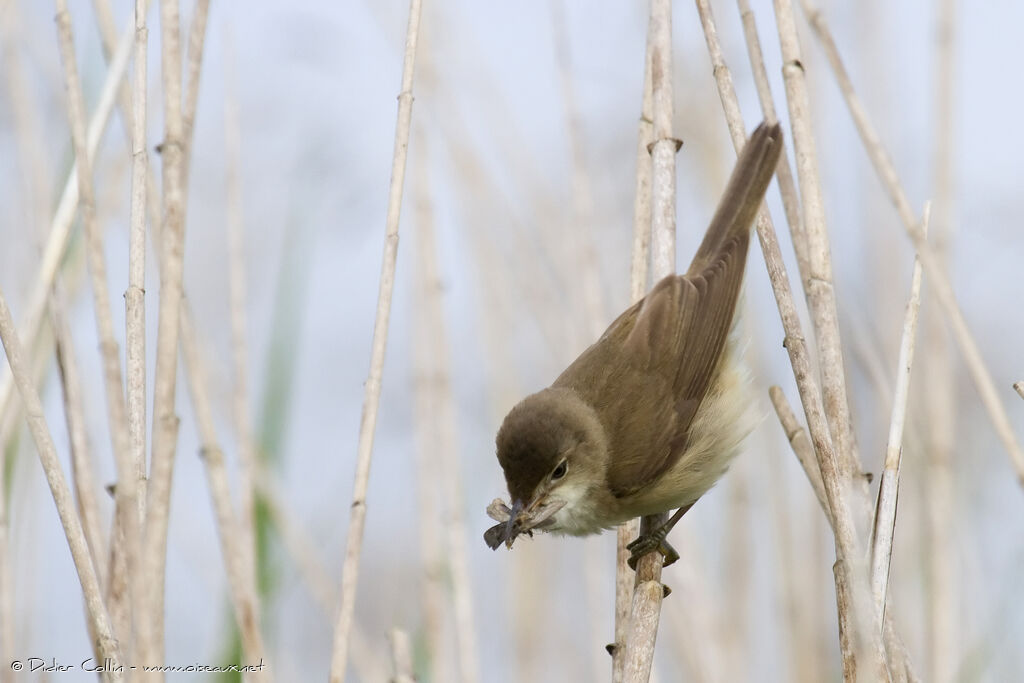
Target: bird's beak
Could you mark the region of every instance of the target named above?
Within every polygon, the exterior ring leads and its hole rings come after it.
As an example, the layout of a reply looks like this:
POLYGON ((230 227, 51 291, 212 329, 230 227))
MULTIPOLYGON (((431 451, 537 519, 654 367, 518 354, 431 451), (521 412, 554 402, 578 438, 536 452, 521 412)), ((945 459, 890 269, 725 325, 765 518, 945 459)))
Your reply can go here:
POLYGON ((543 529, 551 525, 553 516, 567 503, 561 500, 549 500, 544 494, 540 494, 527 505, 520 499, 513 500, 511 508, 496 498, 488 508, 488 515, 500 523, 487 529, 483 536, 487 546, 494 550, 504 543, 509 549, 517 537, 524 533, 533 536, 533 529, 543 529))
POLYGON ((510 512, 510 517, 506 523, 503 535, 501 541, 510 549, 512 544, 518 534, 519 520, 524 508, 524 503, 520 498, 513 501, 510 512))

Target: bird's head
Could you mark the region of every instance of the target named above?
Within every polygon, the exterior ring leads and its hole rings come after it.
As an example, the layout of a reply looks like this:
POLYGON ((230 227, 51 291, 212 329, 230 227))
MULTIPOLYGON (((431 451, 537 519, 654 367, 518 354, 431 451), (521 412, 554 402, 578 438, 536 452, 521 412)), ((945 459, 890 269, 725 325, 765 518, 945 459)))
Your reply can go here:
POLYGON ((594 410, 568 388, 548 388, 525 399, 513 408, 506 417, 497 435, 497 457, 503 469, 511 500, 510 517, 501 533, 487 541, 495 547, 503 542, 510 547, 517 535, 538 527, 557 531, 559 524, 557 514, 564 508, 570 512, 595 486, 604 485, 607 456, 607 442, 604 431, 594 410))

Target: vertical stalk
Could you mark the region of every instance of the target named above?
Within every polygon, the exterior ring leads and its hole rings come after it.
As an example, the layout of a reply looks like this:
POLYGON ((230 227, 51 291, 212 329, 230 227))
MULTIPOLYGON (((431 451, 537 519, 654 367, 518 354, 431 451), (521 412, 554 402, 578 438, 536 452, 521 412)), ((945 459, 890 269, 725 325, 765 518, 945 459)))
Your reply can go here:
MULTIPOLYGON (((920 260, 915 258, 912 276, 911 290, 905 313, 903 331, 898 359, 897 372, 887 446, 874 517, 870 552, 871 588, 877 629, 882 632, 894 532, 902 452, 903 435, 907 409, 911 372, 915 350, 922 277, 920 260)), ((926 233, 931 208, 926 204, 923 221, 926 233)))
MULTIPOLYGON (((420 631, 424 640, 431 681, 447 681, 453 678, 446 655, 445 592, 446 569, 441 524, 441 473, 432 458, 437 455, 436 447, 437 441, 431 385, 435 380, 431 367, 432 358, 426 343, 427 316, 423 283, 418 273, 413 285, 416 299, 412 346, 414 369, 413 389, 414 397, 414 429, 416 440, 416 465, 418 541, 421 555, 422 573, 418 586, 420 606, 420 631)), ((420 153, 417 157, 417 226, 429 218, 422 217, 429 209, 423 189, 427 172, 420 153)), ((418 137, 423 138, 421 130, 418 137)))
POLYGON ((122 552, 126 570, 123 582, 111 582, 110 608, 118 629, 128 635, 132 602, 137 595, 139 534, 138 505, 135 495, 136 476, 131 457, 124 392, 117 340, 115 336, 102 234, 96 214, 95 196, 92 174, 92 156, 88 153, 84 101, 74 48, 71 20, 65 0, 57 0, 57 28, 68 99, 68 113, 76 162, 79 202, 86 242, 86 249, 103 372, 108 423, 117 472, 117 485, 115 489, 115 519, 120 532, 111 535, 112 543, 122 545, 114 552, 122 552))
MULTIPOLYGON (((73 562, 81 584, 89 622, 96 639, 97 648, 102 655, 116 662, 123 661, 117 639, 112 629, 109 615, 104 604, 99 583, 80 520, 75 512, 73 499, 63 474, 50 431, 45 419, 41 402, 25 360, 22 345, 4 295, 0 290, 0 336, 12 375, 24 405, 27 421, 70 548, 73 562)), ((104 672, 106 682, 117 683, 123 679, 119 671, 104 672)))
POLYGON ((392 658, 394 675, 391 679, 394 683, 416 683, 413 668, 411 647, 408 634, 404 630, 397 628, 392 628, 389 634, 391 645, 392 658))
POLYGON ((140 524, 144 519, 146 488, 146 391, 145 314, 145 271, 148 153, 146 141, 147 101, 147 60, 148 28, 146 24, 148 0, 136 0, 134 15, 135 37, 134 64, 132 87, 131 150, 131 182, 128 287, 125 293, 126 319, 126 363, 128 424, 130 447, 135 469, 135 488, 140 524))
MULTIPOLYGON (((247 662, 266 662, 266 652, 261 633, 253 554, 244 548, 248 537, 240 529, 239 519, 232 504, 228 474, 217 435, 209 393, 210 381, 200 354, 196 331, 189 310, 183 310, 181 318, 181 346, 190 397, 201 441, 201 455, 214 509, 217 535, 223 557, 235 621, 241 635, 242 647, 247 662)), ((269 667, 250 673, 251 680, 260 683, 270 680, 269 667)))
POLYGON ((356 469, 341 583, 341 602, 335 625, 330 670, 330 683, 341 683, 345 680, 348 656, 349 636, 352 625, 366 512, 366 496, 380 394, 397 257, 399 220, 406 164, 413 97, 412 92, 422 0, 411 0, 406 38, 402 76, 386 222, 385 242, 373 336, 369 375, 366 383, 360 427, 356 469))
MULTIPOLYGON (((675 273, 676 232, 675 209, 675 156, 681 144, 672 134, 673 104, 672 21, 671 0, 651 0, 650 24, 652 109, 653 117, 651 228, 651 243, 653 255, 652 273, 654 281, 675 273)), ((633 598, 630 631, 628 638, 624 680, 632 682, 649 681, 664 591, 660 582, 663 558, 657 553, 649 553, 638 560, 636 574, 636 586, 633 598)), ((665 521, 665 513, 641 518, 640 533, 649 532, 665 521)))
MULTIPOLYGON (((954 448, 956 436, 956 386, 950 333, 939 310, 932 306, 924 310, 921 387, 923 400, 916 405, 924 409, 926 424, 931 425, 925 435, 928 457, 923 473, 926 487, 925 533, 928 552, 922 553, 927 585, 925 646, 928 680, 943 683, 953 680, 962 648, 958 618, 957 550, 954 534, 957 511, 954 493, 954 448)), ((956 0, 941 0, 939 4, 935 40, 936 61, 933 76, 936 92, 935 111, 936 119, 933 149, 934 178, 932 228, 929 240, 941 269, 948 274, 948 251, 952 240, 953 204, 956 190, 954 178, 954 155, 957 145, 953 115, 956 104, 956 74, 954 55, 956 32, 956 0)), ((1018 382, 1017 390, 1024 398, 1024 389, 1018 382)))
MULTIPOLYGON (((633 234, 630 279, 630 302, 636 302, 642 298, 647 290, 651 244, 651 184, 652 166, 649 148, 653 141, 652 50, 652 33, 648 31, 645 51, 642 101, 637 133, 636 172, 634 195, 633 234)), ((627 565, 630 553, 626 546, 638 536, 640 526, 637 518, 622 524, 617 528, 616 561, 615 640, 611 651, 613 659, 613 683, 622 683, 624 674, 625 658, 634 580, 634 571, 627 565)))
POLYGON ((593 232, 594 216, 592 184, 586 161, 585 132, 571 72, 570 45, 564 14, 564 0, 554 0, 549 4, 555 33, 556 57, 558 66, 571 163, 572 237, 570 241, 575 262, 574 267, 579 274, 578 281, 583 293, 584 328, 594 340, 603 332, 608 319, 608 307, 605 300, 600 273, 600 265, 593 232))
MULTIPOLYGON (((145 611, 137 625, 140 661, 148 664, 164 662, 164 603, 167 537, 170 497, 179 421, 175 411, 176 381, 181 310, 184 245, 184 143, 182 113, 182 73, 178 1, 160 0, 161 55, 165 132, 161 150, 163 165, 163 224, 161 230, 159 302, 150 475, 147 497, 146 528, 143 549, 143 575, 146 588, 145 611)), ((157 673, 156 680, 163 680, 162 673, 157 673)))
POLYGON ((953 331, 970 374, 994 428, 1010 457, 1020 484, 1024 487, 1024 453, 1018 441, 994 382, 958 303, 948 275, 926 238, 908 199, 891 160, 853 87, 830 31, 821 12, 807 0, 801 0, 804 13, 824 51, 869 157, 887 192, 921 261, 923 269, 953 331))
MULTIPOLYGON (((243 565, 254 573, 249 579, 255 587, 255 501, 253 480, 257 465, 250 416, 249 359, 246 306, 247 298, 246 292, 245 239, 241 182, 241 142, 240 121, 234 75, 234 56, 232 51, 224 57, 228 66, 225 91, 225 135, 227 224, 232 358, 232 414, 237 442, 239 470, 239 530, 242 535, 240 542, 246 559, 243 565)), ((259 599, 258 591, 254 591, 254 598, 259 599)))
POLYGON ((101 526, 97 493, 100 489, 95 481, 94 464, 88 442, 88 434, 84 406, 83 386, 80 368, 75 352, 65 308, 66 295, 59 280, 55 283, 53 299, 50 304, 56 348, 58 368, 61 379, 70 450, 72 477, 77 503, 77 507, 99 580, 103 585, 108 574, 107 555, 107 546, 101 526))
MULTIPOLYGON (((19 329, 20 336, 28 340, 30 348, 34 348, 39 337, 45 309, 56 274, 64 257, 79 202, 79 186, 77 170, 73 168, 67 178, 50 226, 49 236, 44 247, 38 275, 32 289, 19 329)), ((121 36, 105 77, 96 108, 89 121, 86 136, 86 151, 90 159, 95 156, 99 143, 112 112, 118 87, 126 69, 133 45, 134 28, 129 26, 121 36)), ((0 443, 5 443, 18 412, 11 409, 10 403, 15 387, 12 374, 0 368, 0 443)))
MULTIPOLYGON (((861 560, 857 532, 838 458, 835 452, 817 384, 814 379, 808 351, 801 329, 774 228, 767 210, 762 206, 757 223, 757 230, 769 275, 786 335, 784 345, 788 351, 807 420, 832 523, 837 555, 836 573, 845 585, 837 585, 837 603, 843 609, 856 607, 862 601, 857 596, 866 592, 866 573, 858 570, 861 560)), ((714 74, 733 143, 738 152, 745 143, 746 136, 729 70, 725 63, 717 37, 717 33, 707 0, 697 0, 697 5, 714 70, 714 74)), ((861 623, 863 617, 855 614, 853 618, 843 615, 840 625, 861 623)), ((877 656, 884 655, 880 641, 871 645, 877 656)), ((884 668, 884 657, 875 664, 884 668)), ((863 633, 868 633, 865 621, 863 633)))
MULTIPOLYGON (((473 613, 472 584, 468 561, 462 477, 458 455, 456 413, 451 384, 451 374, 447 355, 450 351, 444 317, 442 297, 443 286, 439 271, 433 211, 430 199, 429 172, 419 175, 418 188, 422 194, 418 202, 417 278, 423 305, 421 334, 417 335, 417 344, 426 347, 426 381, 420 386, 425 391, 433 425, 429 430, 430 440, 426 457, 438 470, 437 478, 442 501, 442 523, 446 535, 457 647, 458 679, 461 683, 473 683, 480 678, 476 627, 473 613)), ((427 166, 428 138, 423 137, 419 158, 427 166)))
POLYGON ((868 518, 868 483, 862 473, 850 414, 832 271, 830 248, 818 170, 817 152, 811 124, 810 106, 801 54, 790 0, 775 0, 775 9, 783 60, 783 74, 795 153, 797 176, 799 186, 809 275, 803 282, 817 343, 824 407, 844 484, 858 494, 853 498, 855 518, 864 523, 868 518))
MULTIPOLYGON (((807 241, 800 213, 800 202, 790 164, 788 150, 783 149, 781 153, 782 160, 778 166, 776 174, 785 214, 796 256, 801 282, 810 278, 810 269, 807 252, 807 241)), ((778 120, 756 24, 756 20, 747 0, 738 0, 747 48, 761 109, 765 120, 773 123, 778 120)))

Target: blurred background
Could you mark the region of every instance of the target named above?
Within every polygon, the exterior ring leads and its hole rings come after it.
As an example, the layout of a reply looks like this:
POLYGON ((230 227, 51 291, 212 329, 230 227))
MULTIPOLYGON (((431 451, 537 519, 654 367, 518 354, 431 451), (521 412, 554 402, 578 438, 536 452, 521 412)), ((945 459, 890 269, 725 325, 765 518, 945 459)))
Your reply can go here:
MULTIPOLYGON (((424 2, 395 294, 371 477, 350 673, 352 681, 384 680, 390 673, 389 628, 410 632, 419 680, 552 681, 609 679, 614 605, 614 533, 583 540, 538 536, 492 553, 482 541, 487 503, 506 493, 492 438, 506 411, 524 395, 547 385, 628 303, 633 192, 647 15, 645 2, 424 2)), ((260 585, 267 652, 279 680, 321 678, 328 667, 376 300, 408 4, 398 0, 211 4, 189 174, 184 283, 212 381, 220 436, 233 469, 238 438, 232 423, 228 270, 225 129, 237 129, 245 247, 252 425, 275 494, 274 513, 260 516, 260 585)), ((1024 3, 868 2, 822 4, 847 66, 916 209, 935 200, 931 237, 944 255, 956 293, 1020 439, 1024 434, 1024 404, 1010 385, 1024 378, 1022 290, 1022 98, 1013 76, 1024 52, 1013 28, 1024 24, 1024 3)), ((795 406, 798 399, 760 249, 750 253, 742 322, 763 421, 728 474, 684 519, 672 536, 684 559, 664 572, 673 593, 665 604, 655 663, 657 681, 834 680, 840 678, 830 531, 767 399, 768 386, 779 383, 795 406)), ((1024 493, 936 306, 926 277, 889 592, 897 626, 924 680, 1005 681, 1024 678, 1024 493)), ((869 162, 818 45, 797 11, 820 164, 855 429, 866 471, 880 473, 913 251, 869 162)), ((24 311, 54 207, 74 161, 51 4, 5 0, 0 9, 0 285, 16 318, 24 311)), ((5 446, 13 605, 14 655, 77 663, 91 655, 77 578, 32 442, 22 430, 5 446)), ((168 554, 166 653, 169 664, 230 662, 237 644, 193 413, 179 373, 178 412, 182 419, 174 479, 168 554)), ((678 156, 678 260, 689 262, 734 161, 695 8, 674 3, 676 135, 685 142, 678 156)), ((94 162, 98 209, 106 241, 112 307, 123 350, 130 167, 124 120, 116 109, 94 162)), ((85 373, 87 416, 99 483, 114 481, 92 304, 77 226, 63 268, 73 338, 85 373)), ((717 1, 712 7, 749 131, 761 120, 737 6, 717 1)), ((72 3, 76 46, 88 108, 94 107, 107 68, 93 3, 72 3)), ((46 415, 67 468, 68 441, 51 335, 36 344, 46 415)), ((158 11, 150 11, 148 136, 154 170, 163 133, 158 11)), ((778 42, 771 2, 752 1, 778 110, 786 119, 778 42)), ((159 285, 151 246, 147 266, 148 379, 152 384, 159 285)), ((768 197, 795 290, 800 285, 777 191, 768 197)), ((132 3, 113 3, 116 33, 132 22, 132 3)), ((73 671, 50 680, 88 678, 73 671)))

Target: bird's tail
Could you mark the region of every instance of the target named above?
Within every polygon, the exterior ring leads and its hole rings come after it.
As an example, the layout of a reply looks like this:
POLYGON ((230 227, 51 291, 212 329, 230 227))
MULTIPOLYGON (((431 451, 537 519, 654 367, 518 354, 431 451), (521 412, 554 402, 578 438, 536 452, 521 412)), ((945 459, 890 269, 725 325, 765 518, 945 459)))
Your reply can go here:
POLYGON ((716 256, 724 244, 740 234, 746 236, 762 201, 768 185, 775 171, 782 146, 782 130, 778 123, 770 124, 762 122, 754 131, 742 149, 733 172, 703 240, 688 269, 689 274, 699 273, 716 260, 716 256))

